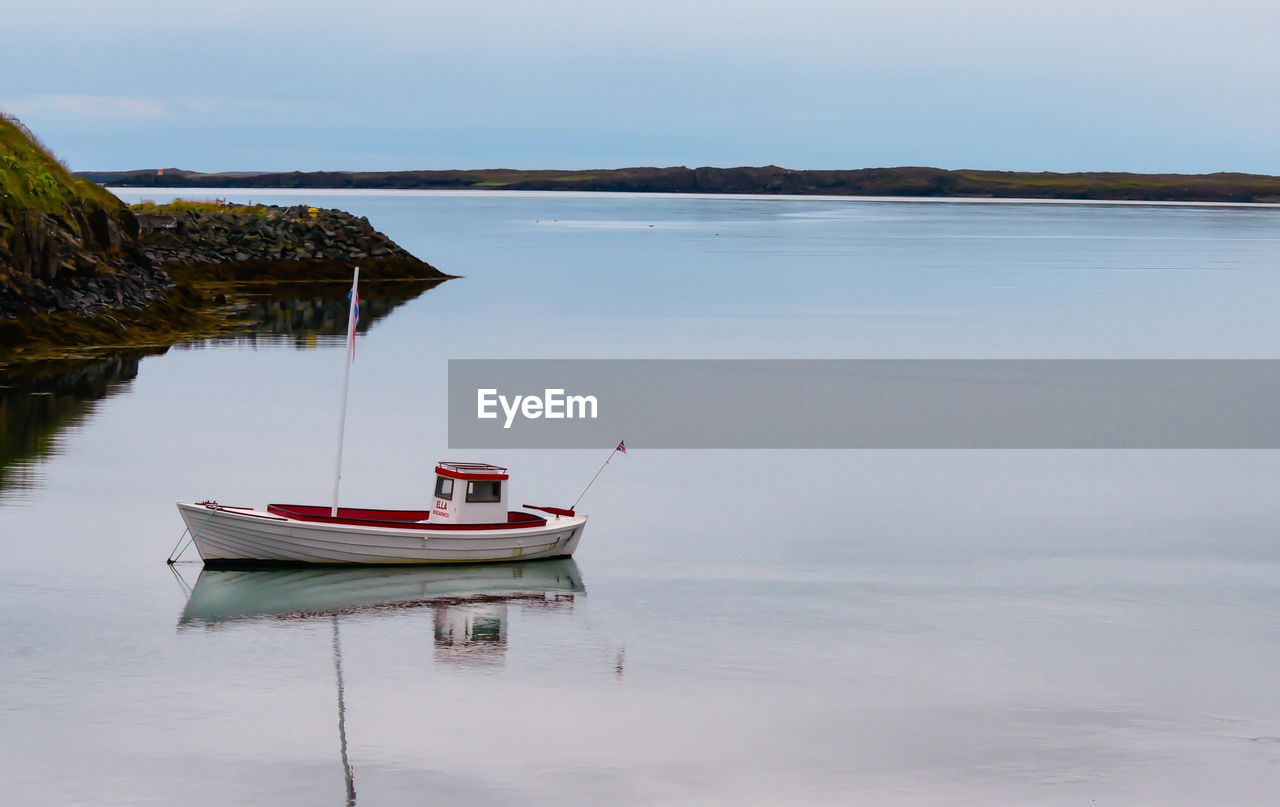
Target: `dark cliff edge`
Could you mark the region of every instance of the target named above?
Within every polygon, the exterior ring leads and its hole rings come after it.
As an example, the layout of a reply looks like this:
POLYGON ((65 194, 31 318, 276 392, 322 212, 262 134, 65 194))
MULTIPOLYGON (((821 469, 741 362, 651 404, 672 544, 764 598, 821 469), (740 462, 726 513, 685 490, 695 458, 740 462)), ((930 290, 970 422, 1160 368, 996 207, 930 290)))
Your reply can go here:
POLYGON ((107 190, 74 177, 47 153, 20 124, 0 116, 0 319, 59 311, 88 315, 106 307, 140 307, 162 298, 173 283, 165 273, 153 266, 139 247, 139 224, 132 212, 107 190))
POLYGON ((852 170, 792 170, 775 166, 724 168, 661 167, 645 167, 595 170, 518 170, 508 169, 357 172, 202 173, 172 168, 110 172, 83 172, 78 175, 102 184, 132 187, 209 188, 311 188, 537 190, 624 192, 831 195, 944 198, 949 197, 1142 201, 1280 203, 1280 177, 1235 173, 1191 175, 1100 172, 1070 173, 952 170, 924 167, 867 168, 852 170))
MULTIPOLYGON (((238 206, 206 202, 127 206, 106 189, 70 173, 16 120, 0 115, 0 360, 71 355, 77 351, 153 347, 247 328, 243 312, 256 304, 244 290, 284 283, 299 297, 300 287, 349 283, 354 265, 361 265, 362 279, 385 289, 398 302, 450 277, 408 253, 362 218, 340 211, 302 207, 238 206)), ((338 296, 332 289, 315 294, 316 299, 338 296)))

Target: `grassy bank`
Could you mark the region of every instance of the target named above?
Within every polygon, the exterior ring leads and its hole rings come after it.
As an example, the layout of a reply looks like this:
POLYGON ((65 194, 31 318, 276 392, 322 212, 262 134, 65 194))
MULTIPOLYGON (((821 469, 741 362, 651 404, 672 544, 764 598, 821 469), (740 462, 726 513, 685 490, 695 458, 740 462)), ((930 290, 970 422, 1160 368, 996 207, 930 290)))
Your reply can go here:
POLYGON ((75 176, 45 148, 15 119, 0 114, 0 216, 17 211, 25 211, 61 215, 71 206, 97 206, 119 211, 123 205, 113 194, 97 184, 75 176))

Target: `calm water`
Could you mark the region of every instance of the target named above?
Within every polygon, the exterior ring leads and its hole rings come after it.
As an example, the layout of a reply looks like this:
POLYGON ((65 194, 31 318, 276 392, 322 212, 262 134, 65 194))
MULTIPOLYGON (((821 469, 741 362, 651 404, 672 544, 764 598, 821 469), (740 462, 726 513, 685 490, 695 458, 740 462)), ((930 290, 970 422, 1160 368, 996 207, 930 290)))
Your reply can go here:
MULTIPOLYGON (((120 358, 4 395, 0 461, 0 779, 12 804, 848 804, 1271 804, 1280 785, 1280 496, 1280 456, 1273 452, 657 452, 637 446, 613 463, 582 504, 593 520, 575 562, 470 570, 201 573, 199 564, 163 565, 182 529, 173 500, 210 497, 231 504, 324 500, 330 483, 342 358, 324 312, 285 315, 265 304, 278 323, 248 337, 120 358)), ((223 191, 224 198, 345 207, 443 270, 464 276, 386 310, 361 337, 349 407, 342 500, 371 506, 418 507, 437 458, 472 459, 445 446, 445 361, 463 357, 1280 357, 1280 209, 932 203, 631 196, 223 191)), ((605 456, 601 452, 493 452, 476 458, 512 466, 515 501, 570 502, 605 456)))

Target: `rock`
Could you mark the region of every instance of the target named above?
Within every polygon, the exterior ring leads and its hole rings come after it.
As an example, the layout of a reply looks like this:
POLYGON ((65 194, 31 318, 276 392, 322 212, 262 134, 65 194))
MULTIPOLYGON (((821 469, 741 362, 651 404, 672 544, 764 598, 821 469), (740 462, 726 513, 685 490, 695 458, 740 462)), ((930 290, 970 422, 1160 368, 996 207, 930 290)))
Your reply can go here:
POLYGON ((101 249, 109 252, 119 249, 124 239, 124 234, 121 228, 105 209, 96 208, 89 211, 86 217, 88 226, 94 240, 101 249))
POLYGON ((254 209, 192 210, 180 213, 181 227, 167 227, 163 212, 149 212, 140 221, 143 242, 148 253, 158 262, 217 263, 230 259, 236 262, 277 259, 338 261, 412 256, 371 226, 368 221, 337 210, 320 210, 316 219, 310 219, 305 206, 260 206, 254 209))

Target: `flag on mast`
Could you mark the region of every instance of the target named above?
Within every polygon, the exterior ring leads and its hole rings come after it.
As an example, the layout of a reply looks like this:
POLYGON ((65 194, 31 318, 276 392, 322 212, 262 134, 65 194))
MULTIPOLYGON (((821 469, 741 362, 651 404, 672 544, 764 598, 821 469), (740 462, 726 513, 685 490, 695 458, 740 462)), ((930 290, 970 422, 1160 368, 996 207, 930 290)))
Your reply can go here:
POLYGON ((352 311, 351 320, 351 329, 348 335, 351 345, 351 361, 354 361, 356 346, 356 334, 358 325, 360 320, 359 298, 354 284, 348 295, 352 311))
POLYGON ((625 441, 620 441, 613 451, 611 451, 604 464, 601 465, 599 469, 569 509, 573 512, 583 497, 611 461, 614 456, 618 453, 626 454, 625 441))

